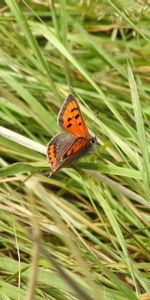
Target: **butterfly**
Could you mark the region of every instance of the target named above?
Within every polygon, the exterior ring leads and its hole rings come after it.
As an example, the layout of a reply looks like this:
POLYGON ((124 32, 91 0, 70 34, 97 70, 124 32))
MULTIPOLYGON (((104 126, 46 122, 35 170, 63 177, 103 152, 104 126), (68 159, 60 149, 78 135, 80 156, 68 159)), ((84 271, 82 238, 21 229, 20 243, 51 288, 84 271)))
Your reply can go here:
POLYGON ((82 115, 78 104, 76 100, 73 95, 69 94, 66 99, 61 108, 57 118, 57 124, 68 133, 64 133, 58 134, 52 138, 48 144, 47 149, 47 154, 48 160, 51 165, 51 170, 50 177, 54 173, 59 169, 63 167, 68 165, 75 160, 91 151, 93 146, 96 142, 96 137, 92 137, 89 132, 82 115))

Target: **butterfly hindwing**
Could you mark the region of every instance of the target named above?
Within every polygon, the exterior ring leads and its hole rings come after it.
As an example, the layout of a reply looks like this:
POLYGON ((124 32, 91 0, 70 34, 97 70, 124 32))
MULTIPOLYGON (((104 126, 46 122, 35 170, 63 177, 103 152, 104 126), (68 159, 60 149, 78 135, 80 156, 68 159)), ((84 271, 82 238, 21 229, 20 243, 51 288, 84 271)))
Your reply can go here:
POLYGON ((48 160, 50 163, 52 167, 52 173, 54 173, 62 164, 62 157, 63 155, 67 150, 73 143, 76 138, 68 134, 64 133, 60 134, 59 134, 53 137, 50 141, 47 148, 47 154, 48 160))
POLYGON ((84 137, 89 138, 89 133, 86 125, 83 118, 78 104, 73 95, 68 95, 58 115, 58 125, 70 133, 75 136, 80 136, 84 137))
POLYGON ((76 138, 68 149, 67 149, 62 158, 64 159, 69 157, 72 156, 72 158, 76 158, 79 157, 87 152, 88 152, 88 151, 91 146, 91 145, 90 141, 86 138, 82 137, 77 137, 79 138, 76 138))

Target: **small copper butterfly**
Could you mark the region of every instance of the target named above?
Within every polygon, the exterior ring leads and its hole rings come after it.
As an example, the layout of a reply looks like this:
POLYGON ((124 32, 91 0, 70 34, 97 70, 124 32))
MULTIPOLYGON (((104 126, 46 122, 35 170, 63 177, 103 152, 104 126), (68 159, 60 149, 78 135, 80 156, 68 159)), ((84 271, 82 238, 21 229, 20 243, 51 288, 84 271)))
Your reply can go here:
POLYGON ((57 118, 57 122, 60 127, 64 129, 68 133, 62 133, 57 135, 52 138, 48 144, 47 151, 48 160, 52 166, 50 176, 54 173, 59 169, 69 164, 83 155, 91 151, 93 146, 96 142, 96 137, 90 136, 89 132, 82 115, 78 104, 76 100, 73 95, 69 94, 61 108, 57 118))

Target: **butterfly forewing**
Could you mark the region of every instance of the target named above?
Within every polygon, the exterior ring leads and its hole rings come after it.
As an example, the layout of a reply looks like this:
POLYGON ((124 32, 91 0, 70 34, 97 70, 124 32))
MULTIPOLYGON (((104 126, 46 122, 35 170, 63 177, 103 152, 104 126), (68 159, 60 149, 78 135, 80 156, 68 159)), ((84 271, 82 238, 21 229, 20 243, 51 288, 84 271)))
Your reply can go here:
POLYGON ((70 133, 75 136, 79 136, 89 138, 89 133, 83 118, 78 104, 74 97, 75 96, 69 95, 66 99, 58 115, 58 125, 70 133))

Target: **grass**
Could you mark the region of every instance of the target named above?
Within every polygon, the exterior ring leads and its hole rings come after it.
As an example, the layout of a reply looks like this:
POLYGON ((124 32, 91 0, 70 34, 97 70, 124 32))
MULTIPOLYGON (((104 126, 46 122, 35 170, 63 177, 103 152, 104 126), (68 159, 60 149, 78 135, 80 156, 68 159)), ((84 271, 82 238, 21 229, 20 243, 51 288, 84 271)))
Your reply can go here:
POLYGON ((149 5, 144 1, 127 0, 123 1, 26 1, 6 0, 0 4, 0 36, 1 40, 0 55, 0 150, 1 154, 0 191, 0 207, 1 211, 0 224, 1 235, 0 272, 0 299, 23 299, 92 300, 111 300, 150 299, 150 148, 149 72, 150 36, 148 29, 149 19, 149 5), (68 92, 73 92, 79 102, 91 134, 97 137, 97 149, 93 154, 83 158, 70 167, 62 169, 49 179, 50 167, 46 158, 46 146, 51 137, 60 132, 56 122, 58 112, 68 92))

